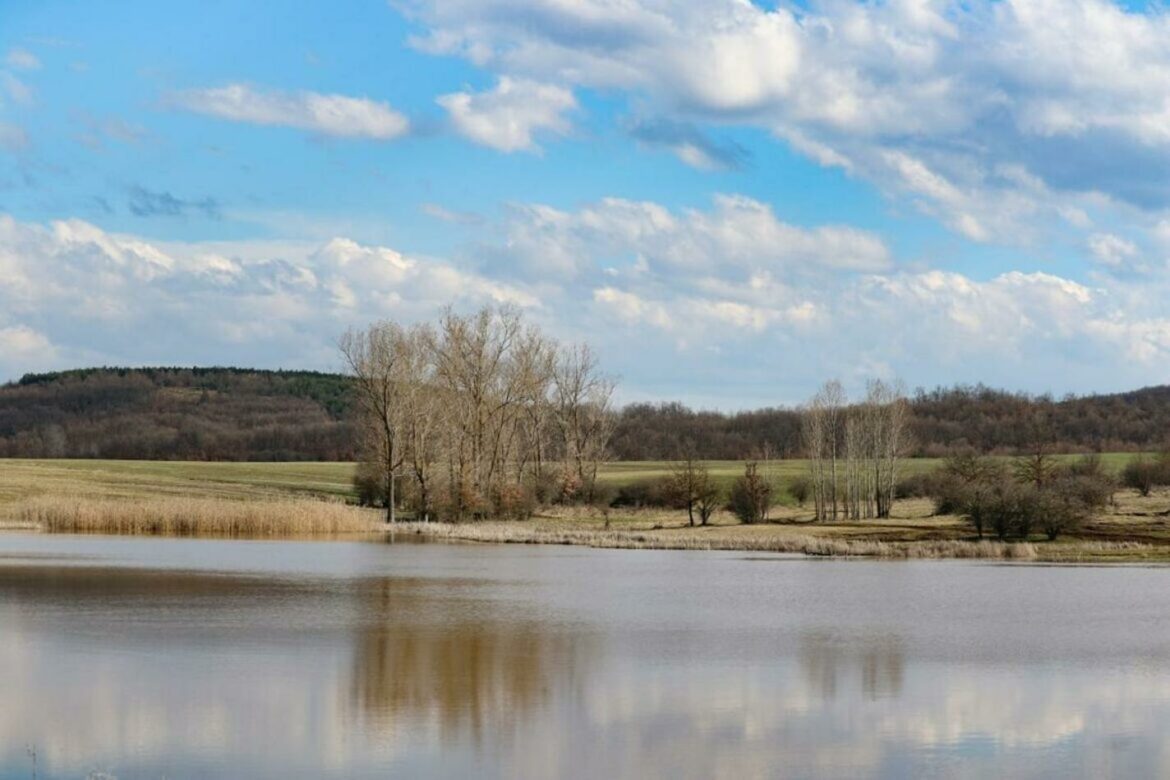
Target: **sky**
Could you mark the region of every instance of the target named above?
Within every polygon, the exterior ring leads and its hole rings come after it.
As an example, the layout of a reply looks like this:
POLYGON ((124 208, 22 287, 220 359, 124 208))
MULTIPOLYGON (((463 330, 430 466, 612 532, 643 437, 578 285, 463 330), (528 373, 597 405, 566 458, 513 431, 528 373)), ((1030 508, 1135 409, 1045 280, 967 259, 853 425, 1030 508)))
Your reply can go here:
POLYGON ((0 0, 0 382, 29 372, 93 365, 229 365, 338 370, 337 336, 374 320, 432 321, 444 306, 512 305, 559 340, 591 342, 625 401, 674 400, 724 410, 799 403, 832 377, 856 392, 870 377, 901 381, 911 388, 968 383, 1055 394, 1117 391, 1170 381, 1170 22, 1161 6, 1096 0, 875 0, 753 4, 743 0, 449 0, 112 3, 0 0))

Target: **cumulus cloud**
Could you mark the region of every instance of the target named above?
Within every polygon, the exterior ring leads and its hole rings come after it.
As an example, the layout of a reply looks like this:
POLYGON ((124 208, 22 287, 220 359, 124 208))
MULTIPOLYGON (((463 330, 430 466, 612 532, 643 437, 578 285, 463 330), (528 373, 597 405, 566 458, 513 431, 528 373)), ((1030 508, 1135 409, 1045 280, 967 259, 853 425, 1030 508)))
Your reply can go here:
POLYGON ((56 349, 46 336, 25 325, 13 325, 6 327, 0 327, 0 363, 12 365, 18 364, 28 366, 32 371, 51 364, 56 357, 56 349))
POLYGON ((530 268, 572 276, 602 261, 660 273, 741 274, 759 271, 788 274, 813 273, 828 270, 877 271, 891 267, 889 250, 877 235, 847 226, 798 227, 779 220, 768 204, 739 195, 718 195, 711 210, 686 209, 676 213, 654 202, 607 198, 571 213, 542 205, 516 206, 509 230, 508 252, 530 268))
POLYGON ((1125 270, 1139 255, 1138 247, 1131 241, 1110 233, 1098 233, 1090 236, 1088 240, 1088 245, 1094 259, 1099 263, 1109 269, 1115 271, 1125 270))
POLYGON ((0 215, 0 317, 10 347, 0 351, 0 375, 17 376, 34 363, 27 355, 43 336, 55 366, 76 363, 208 362, 336 368, 332 338, 346 327, 384 316, 406 321, 432 318, 442 305, 515 304, 565 339, 587 338, 599 348, 609 370, 624 376, 625 397, 675 396, 729 407, 798 401, 826 375, 852 380, 879 369, 917 384, 982 381, 1030 390, 1119 389, 1158 381, 1170 354, 1170 320, 1163 311, 1168 284, 1106 275, 1091 285, 1041 270, 1011 271, 987 278, 941 270, 912 270, 895 262, 880 238, 848 226, 796 226, 782 221, 766 204, 727 194, 705 209, 670 209, 651 202, 605 199, 568 212, 537 204, 518 205, 478 243, 469 244, 451 260, 424 257, 339 236, 327 241, 236 241, 162 242, 106 231, 81 219, 35 224, 0 215))
POLYGON ((0 325, 0 377, 16 377, 34 363, 41 369, 46 360, 31 361, 40 336, 55 346, 54 358, 60 366, 75 362, 144 363, 238 362, 268 366, 334 367, 333 338, 347 326, 386 316, 404 319, 431 318, 442 305, 473 306, 485 303, 507 303, 536 310, 542 301, 523 285, 488 278, 445 261, 408 256, 387 247, 364 245, 342 237, 324 243, 263 241, 168 243, 108 232, 78 219, 39 225, 0 214, 0 315, 20 325, 0 325))
MULTIPOLYGON (((521 9, 505 0, 415 0, 407 7, 427 31, 414 41, 422 50, 459 55, 505 76, 538 78, 567 86, 622 91, 669 121, 737 124, 764 128, 822 164, 840 166, 915 204, 970 240, 1027 243, 1116 203, 1154 210, 1170 207, 1170 18, 1158 10, 1132 11, 1106 0, 906 1, 813 4, 810 8, 722 0, 694 4, 680 0, 584 0, 572 3, 536 0, 521 9)), ((712 157, 680 137, 674 152, 691 164, 708 164, 712 157)))
POLYGON ((171 95, 170 103, 187 110, 228 120, 263 125, 292 127, 327 136, 346 138, 365 138, 384 141, 396 139, 408 132, 410 124, 407 118, 386 103, 363 98, 303 91, 294 93, 260 89, 244 84, 235 83, 220 87, 187 90, 171 95))
POLYGON ((568 89, 531 80, 502 77, 493 89, 481 93, 461 92, 441 96, 436 100, 448 113, 452 125, 459 134, 477 143, 503 152, 526 151, 540 151, 533 135, 543 132, 565 135, 572 127, 563 114, 576 107, 576 100, 568 89))

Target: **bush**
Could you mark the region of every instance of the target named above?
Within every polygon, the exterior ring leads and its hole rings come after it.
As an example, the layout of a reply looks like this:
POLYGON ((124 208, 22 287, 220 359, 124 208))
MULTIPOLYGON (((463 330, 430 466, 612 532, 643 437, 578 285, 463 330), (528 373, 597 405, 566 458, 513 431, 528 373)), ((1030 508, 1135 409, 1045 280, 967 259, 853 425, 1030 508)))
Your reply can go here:
POLYGON ((532 492, 538 505, 549 505, 559 499, 561 486, 560 476, 552 471, 544 470, 538 475, 534 475, 532 479, 532 492))
POLYGON ((745 467, 745 473, 734 482, 729 495, 729 508, 744 524, 752 524, 766 520, 772 502, 771 487, 765 478, 759 474, 757 464, 748 462, 745 467))
POLYGON ((922 498, 932 498, 937 494, 939 487, 950 477, 938 471, 911 474, 899 480, 895 486, 895 498, 899 499, 922 498))
POLYGON ((1129 461, 1125 466, 1122 472, 1122 483, 1127 487, 1138 490, 1139 494, 1143 496, 1149 496, 1153 488, 1167 483, 1166 474, 1167 470, 1164 458, 1155 461, 1139 455, 1129 461))
POLYGON ((1103 509, 1110 503, 1116 484, 1115 478, 1103 471, 1097 474, 1070 469, 1059 473, 1053 480, 1049 487, 1054 494, 1060 496, 1067 496, 1086 508, 1096 510, 1103 509))
POLYGON ((792 498, 797 502, 800 507, 803 507, 812 493, 812 481, 807 477, 796 477, 787 485, 787 491, 792 498))
POLYGON ((387 487, 385 477, 377 463, 361 462, 356 467, 352 481, 359 505, 365 507, 385 507, 387 500, 387 487))
POLYGON ((934 505, 934 514, 939 515, 961 514, 970 498, 973 486, 986 483, 976 482, 969 483, 955 476, 948 474, 940 474, 933 481, 931 492, 934 505))
POLYGON ((1031 483, 1018 483, 1009 479, 1001 479, 994 482, 979 482, 966 486, 961 513, 981 538, 986 529, 1002 540, 1012 538, 1027 540, 1037 529, 1052 541, 1060 535, 1078 531, 1094 509, 1104 504, 1101 480, 1089 477, 1075 477, 1066 475, 1040 488, 1031 483))
POLYGON ((528 520, 536 510, 537 502, 533 491, 526 485, 510 482, 494 486, 491 492, 492 513, 495 517, 516 520, 528 520))
POLYGON ((1080 496, 1073 492, 1065 493, 1055 488, 1046 492, 1048 500, 1039 519, 1039 528, 1051 542, 1062 534, 1072 533, 1080 530, 1090 513, 1090 507, 1080 496))
POLYGON ((669 508, 673 502, 671 479, 667 477, 640 480, 622 485, 616 489, 612 504, 616 507, 645 508, 669 508))

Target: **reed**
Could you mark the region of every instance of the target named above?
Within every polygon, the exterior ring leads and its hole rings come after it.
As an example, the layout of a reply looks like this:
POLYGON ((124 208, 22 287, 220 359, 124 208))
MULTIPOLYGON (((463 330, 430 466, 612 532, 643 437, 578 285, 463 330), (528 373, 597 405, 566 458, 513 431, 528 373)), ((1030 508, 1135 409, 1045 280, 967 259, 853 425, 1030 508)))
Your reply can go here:
POLYGON ((307 499, 238 501, 212 498, 169 497, 151 499, 104 498, 85 500, 61 496, 40 496, 15 503, 7 508, 5 519, 10 523, 35 526, 49 532, 177 536, 258 537, 335 535, 369 533, 378 530, 377 513, 331 501, 307 499))
POLYGON ((714 534, 702 531, 680 532, 573 529, 541 529, 514 523, 449 524, 441 523, 403 523, 394 527, 392 534, 417 535, 433 539, 473 542, 578 545, 600 548, 681 550, 717 550, 785 553, 832 557, 864 557, 890 559, 941 558, 1032 560, 1039 556, 1034 544, 954 540, 899 542, 829 538, 800 535, 748 536, 737 534, 714 534))

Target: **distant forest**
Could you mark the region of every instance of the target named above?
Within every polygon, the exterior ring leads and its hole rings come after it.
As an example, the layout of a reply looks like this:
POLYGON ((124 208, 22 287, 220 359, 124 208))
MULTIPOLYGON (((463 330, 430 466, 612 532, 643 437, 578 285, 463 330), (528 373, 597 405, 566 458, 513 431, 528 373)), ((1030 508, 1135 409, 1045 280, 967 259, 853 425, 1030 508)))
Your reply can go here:
MULTIPOLYGON (((184 460, 351 460, 356 456, 355 437, 350 418, 350 380, 342 375, 302 371, 262 371, 233 368, 96 368, 26 376, 0 388, 0 457, 49 457, 184 460)), ((935 456, 965 451, 1008 455, 1031 447, 1039 429, 1052 449, 1065 452, 1154 450, 1165 447, 1170 426, 1170 385, 1119 394, 1050 399, 974 386, 918 391, 911 397, 913 454, 935 456)), ((702 460, 797 456, 800 450, 798 413, 790 407, 734 413, 696 411, 678 403, 628 405, 622 411, 610 447, 617 460, 666 460, 689 452, 702 460)))

